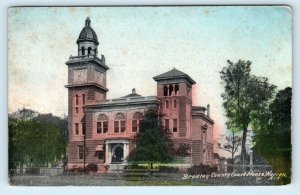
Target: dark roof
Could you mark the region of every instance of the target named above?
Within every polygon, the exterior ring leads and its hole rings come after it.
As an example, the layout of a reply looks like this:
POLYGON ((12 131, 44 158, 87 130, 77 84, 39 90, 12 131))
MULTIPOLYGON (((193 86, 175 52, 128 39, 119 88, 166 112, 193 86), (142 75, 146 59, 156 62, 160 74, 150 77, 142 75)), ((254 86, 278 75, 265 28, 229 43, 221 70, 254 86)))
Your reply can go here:
POLYGON ((132 91, 132 93, 122 97, 122 98, 133 97, 141 97, 141 95, 137 94, 135 88, 133 88, 132 91))
POLYGON ((90 25, 91 21, 89 17, 87 17, 87 19, 85 21, 85 26, 80 33, 78 39, 77 38, 77 43, 84 41, 91 41, 97 44, 97 45, 99 44, 97 36, 94 30, 92 29, 90 25))
POLYGON ((142 96, 136 93, 132 93, 130 94, 129 94, 125 96, 123 96, 124 98, 127 97, 140 97, 142 96))
POLYGON ((197 83, 190 77, 190 76, 183 72, 178 70, 175 68, 171 70, 162 74, 158 75, 152 78, 156 81, 168 79, 177 78, 185 78, 191 82, 193 84, 197 83))

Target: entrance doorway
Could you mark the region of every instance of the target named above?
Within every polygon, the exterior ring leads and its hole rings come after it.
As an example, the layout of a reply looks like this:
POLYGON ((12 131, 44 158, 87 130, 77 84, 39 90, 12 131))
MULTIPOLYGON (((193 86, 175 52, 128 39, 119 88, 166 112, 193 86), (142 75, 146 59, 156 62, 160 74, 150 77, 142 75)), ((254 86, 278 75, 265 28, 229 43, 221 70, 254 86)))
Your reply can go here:
POLYGON ((122 146, 118 145, 114 148, 113 147, 112 159, 112 163, 122 163, 124 160, 124 151, 122 146))

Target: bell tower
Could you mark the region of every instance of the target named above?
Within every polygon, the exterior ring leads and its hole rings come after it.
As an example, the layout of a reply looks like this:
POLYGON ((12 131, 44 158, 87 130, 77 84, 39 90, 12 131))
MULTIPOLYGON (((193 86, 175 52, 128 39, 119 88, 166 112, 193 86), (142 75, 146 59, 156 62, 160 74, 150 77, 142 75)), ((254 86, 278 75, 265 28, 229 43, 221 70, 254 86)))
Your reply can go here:
POLYGON ((192 85, 196 83, 191 77, 184 73, 174 68, 174 69, 160 75, 153 77, 153 78, 157 83, 157 97, 160 102, 160 110, 164 115, 164 120, 163 122, 164 126, 172 132, 172 136, 173 142, 177 148, 180 143, 187 143, 190 135, 191 123, 192 94, 192 85))
MULTIPOLYGON (((65 86, 68 90, 68 115, 69 123, 68 127, 70 139, 70 142, 75 141, 82 141, 84 137, 85 133, 85 121, 84 116, 86 116, 85 109, 85 105, 90 105, 94 104, 98 101, 106 99, 106 93, 109 91, 106 87, 106 72, 109 68, 106 64, 104 55, 101 55, 101 58, 98 58, 98 46, 99 44, 97 36, 95 32, 91 26, 91 21, 88 16, 85 21, 85 25, 81 31, 77 40, 78 52, 76 56, 70 56, 68 61, 65 63, 68 67, 68 84, 65 86)), ((72 143, 68 144, 72 147, 72 143)))

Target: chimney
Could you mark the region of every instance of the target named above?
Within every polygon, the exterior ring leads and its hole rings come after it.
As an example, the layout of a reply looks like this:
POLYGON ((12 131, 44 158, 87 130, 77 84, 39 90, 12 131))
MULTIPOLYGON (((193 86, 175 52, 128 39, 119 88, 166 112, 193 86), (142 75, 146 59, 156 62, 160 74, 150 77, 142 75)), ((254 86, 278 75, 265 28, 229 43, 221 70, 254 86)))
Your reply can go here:
POLYGON ((210 105, 208 103, 207 108, 207 116, 210 117, 210 105))
POLYGON ((105 57, 102 53, 101 56, 101 60, 103 63, 104 65, 105 63, 105 57))
POLYGON ((135 88, 132 89, 132 94, 135 94, 136 92, 135 88))

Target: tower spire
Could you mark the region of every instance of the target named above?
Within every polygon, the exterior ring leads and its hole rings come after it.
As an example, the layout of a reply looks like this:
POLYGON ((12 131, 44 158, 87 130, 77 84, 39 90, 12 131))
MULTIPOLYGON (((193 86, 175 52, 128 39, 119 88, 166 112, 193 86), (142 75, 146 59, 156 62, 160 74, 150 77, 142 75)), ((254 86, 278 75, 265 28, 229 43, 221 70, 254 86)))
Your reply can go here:
POLYGON ((87 17, 85 21, 85 26, 90 26, 91 21, 89 17, 87 17))

